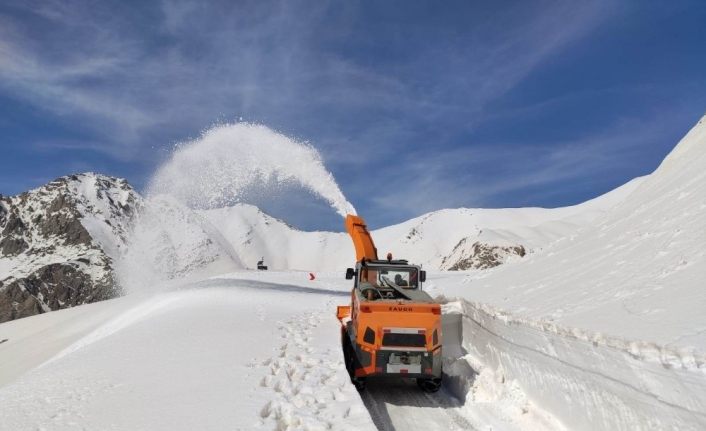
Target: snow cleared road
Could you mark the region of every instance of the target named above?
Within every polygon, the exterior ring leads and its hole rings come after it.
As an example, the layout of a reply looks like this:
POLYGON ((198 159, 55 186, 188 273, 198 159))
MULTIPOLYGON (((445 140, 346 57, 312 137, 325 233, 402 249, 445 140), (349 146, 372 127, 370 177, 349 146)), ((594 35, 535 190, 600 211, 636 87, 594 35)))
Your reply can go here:
POLYGON ((379 430, 389 431, 394 430, 422 429, 429 430, 437 429, 450 430, 470 430, 475 429, 469 420, 465 418, 459 410, 464 405, 444 389, 434 394, 422 393, 413 380, 380 380, 371 382, 366 390, 361 396, 372 418, 379 430))

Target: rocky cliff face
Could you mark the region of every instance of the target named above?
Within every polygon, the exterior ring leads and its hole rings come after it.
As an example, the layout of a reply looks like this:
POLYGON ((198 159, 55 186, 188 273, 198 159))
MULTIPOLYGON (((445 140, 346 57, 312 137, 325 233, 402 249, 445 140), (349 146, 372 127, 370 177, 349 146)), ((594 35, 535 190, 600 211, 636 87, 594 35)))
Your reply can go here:
POLYGON ((114 297, 119 294, 113 270, 113 263, 125 245, 128 226, 141 204, 141 198, 125 180, 96 174, 88 173, 59 178, 40 188, 12 197, 0 197, 0 322, 114 297))
POLYGON ((453 271, 475 269, 489 269, 500 265, 504 263, 512 256, 524 257, 526 253, 525 247, 521 245, 495 245, 476 241, 471 244, 472 238, 463 238, 454 248, 450 255, 444 258, 441 265, 441 269, 453 271))

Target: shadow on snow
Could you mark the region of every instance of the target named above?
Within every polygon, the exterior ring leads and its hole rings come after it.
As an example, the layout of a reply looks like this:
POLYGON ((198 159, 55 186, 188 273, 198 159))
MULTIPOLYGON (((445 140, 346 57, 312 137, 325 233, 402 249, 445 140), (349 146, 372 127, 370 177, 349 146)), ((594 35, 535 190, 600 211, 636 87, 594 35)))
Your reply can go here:
POLYGON ((222 279, 210 279, 182 286, 183 289, 194 288, 209 288, 213 287, 228 288, 248 288, 258 290, 268 290, 284 292, 310 294, 328 295, 333 296, 349 297, 351 292, 322 288, 307 287, 289 284, 284 284, 245 279, 230 279, 224 278, 222 279))

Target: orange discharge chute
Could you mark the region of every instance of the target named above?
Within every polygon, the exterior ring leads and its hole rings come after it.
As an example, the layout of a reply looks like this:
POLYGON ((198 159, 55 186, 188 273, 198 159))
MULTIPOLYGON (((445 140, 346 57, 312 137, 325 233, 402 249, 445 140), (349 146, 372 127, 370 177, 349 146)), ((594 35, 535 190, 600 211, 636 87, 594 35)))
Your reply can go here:
POLYGON ((376 247, 364 221, 361 217, 355 215, 349 214, 346 216, 345 223, 346 229, 353 241, 356 252, 356 261, 360 261, 361 259, 372 260, 376 260, 378 259, 376 247))

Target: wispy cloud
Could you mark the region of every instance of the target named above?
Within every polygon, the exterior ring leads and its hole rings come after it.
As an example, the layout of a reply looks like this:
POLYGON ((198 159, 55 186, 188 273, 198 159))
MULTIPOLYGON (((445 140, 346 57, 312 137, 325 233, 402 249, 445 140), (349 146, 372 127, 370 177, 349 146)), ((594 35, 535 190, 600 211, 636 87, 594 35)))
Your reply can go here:
POLYGON ((110 85, 110 79, 123 75, 133 65, 136 53, 128 44, 111 34, 110 29, 101 27, 89 19, 82 19, 78 6, 70 10, 67 5, 43 3, 35 8, 32 4, 22 5, 37 15, 36 19, 51 29, 58 29, 58 33, 49 32, 40 38, 34 36, 28 24, 20 24, 4 15, 0 19, 0 87, 24 102, 28 102, 56 116, 68 118, 80 129, 87 128, 96 131, 109 131, 111 143, 125 143, 118 148, 113 145, 106 145, 103 150, 116 156, 124 154, 125 149, 137 144, 140 130, 153 122, 150 114, 110 85), (76 38, 64 37, 68 35, 81 35, 76 38))
POLYGON ((334 34, 327 25, 337 25, 336 37, 365 38, 352 23, 361 18, 362 11, 352 6, 340 13, 328 4, 304 5, 287 2, 218 3, 208 7, 197 1, 162 2, 160 8, 124 6, 99 2, 87 8, 82 2, 48 2, 12 3, 0 19, 0 76, 5 90, 55 114, 86 119, 84 125, 114 137, 105 151, 126 156, 123 150, 144 145, 147 137, 157 136, 160 128, 200 129, 221 116, 245 115, 264 122, 271 118, 284 125, 299 120, 298 112, 313 115, 322 110, 339 112, 342 117, 371 111, 390 116, 402 123, 467 116, 469 120, 486 103, 513 86, 541 60, 595 24, 602 8, 596 4, 573 6, 557 3, 527 17, 528 8, 514 7, 495 20, 472 20, 475 30, 441 51, 438 45, 421 46, 417 55, 389 69, 366 66, 368 59, 343 55, 333 41, 324 39, 334 34), (32 17, 18 20, 19 15, 32 17))
POLYGON ((666 114, 674 119, 662 117, 660 122, 639 120, 627 118, 619 120, 609 127, 568 141, 554 141, 531 145, 518 142, 495 145, 479 143, 444 152, 416 152, 400 156, 394 166, 376 176, 375 183, 387 185, 369 195, 377 207, 403 215, 403 219, 441 208, 464 206, 471 207, 490 207, 507 206, 507 196, 514 196, 515 206, 527 204, 518 195, 532 195, 528 202, 541 201, 556 194, 566 193, 578 184, 592 183, 604 192, 636 176, 648 174, 657 166, 646 167, 634 162, 646 149, 661 146, 671 148, 676 142, 662 142, 668 131, 666 124, 683 115, 683 111, 666 114))

